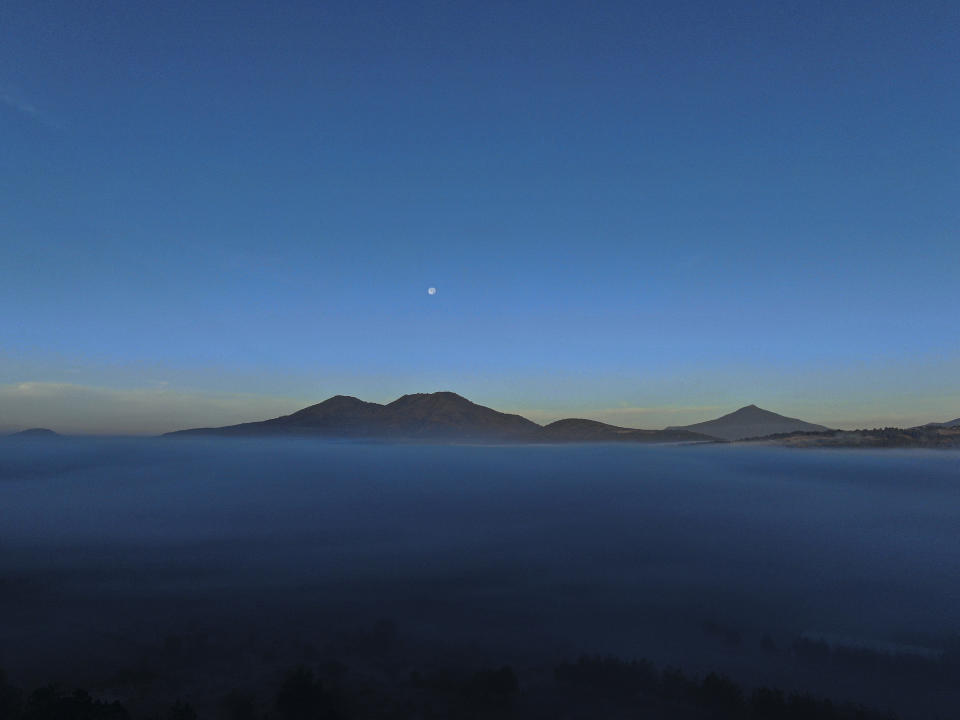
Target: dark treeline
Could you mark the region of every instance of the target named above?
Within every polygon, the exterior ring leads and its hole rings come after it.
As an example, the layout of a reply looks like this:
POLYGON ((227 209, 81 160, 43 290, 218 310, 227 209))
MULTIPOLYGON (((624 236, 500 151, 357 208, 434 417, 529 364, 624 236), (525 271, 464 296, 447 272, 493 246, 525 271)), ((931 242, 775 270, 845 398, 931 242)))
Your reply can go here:
MULTIPOLYGON (((347 667, 337 662, 301 664, 287 671, 274 687, 262 693, 239 687, 223 694, 209 720, 399 720, 514 718, 710 718, 739 720, 890 720, 896 716, 857 705, 767 687, 748 691, 721 673, 693 677, 672 666, 660 669, 647 660, 627 661, 611 656, 583 656, 574 662, 561 661, 545 679, 524 686, 511 666, 467 670, 453 666, 411 671, 403 682, 383 685, 348 677, 347 667)), ((0 720, 200 720, 209 716, 198 712, 188 699, 178 698, 165 707, 134 714, 119 700, 96 698, 83 689, 70 690, 51 684, 26 693, 10 683, 0 670, 0 720)))
POLYGON ((953 637, 940 655, 922 655, 900 652, 886 652, 869 648, 827 643, 822 640, 800 637, 795 639, 790 649, 794 656, 805 663, 819 667, 832 669, 838 672, 883 673, 889 676, 895 676, 904 681, 923 683, 928 687, 955 687, 960 677, 960 640, 953 637))

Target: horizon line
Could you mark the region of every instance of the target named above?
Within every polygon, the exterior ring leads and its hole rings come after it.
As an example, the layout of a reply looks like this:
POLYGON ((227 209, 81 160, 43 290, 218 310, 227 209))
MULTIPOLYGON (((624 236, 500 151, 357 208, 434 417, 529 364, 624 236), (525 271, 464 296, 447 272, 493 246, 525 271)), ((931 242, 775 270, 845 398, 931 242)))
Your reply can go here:
MULTIPOLYGON (((155 428, 138 430, 120 429, 120 418, 112 422, 101 422, 101 429, 79 428, 77 422, 66 419, 61 422, 19 422, 11 418, 5 419, 0 429, 3 434, 14 434, 26 430, 63 428, 58 434, 81 437, 148 437, 182 429, 215 428, 282 417, 340 396, 378 405, 386 405, 407 396, 420 395, 452 394, 474 404, 507 414, 519 415, 542 427, 558 420, 583 419, 630 429, 655 430, 686 427, 713 420, 750 407, 767 410, 755 402, 735 407, 725 404, 690 406, 624 406, 609 408, 591 408, 588 412, 571 414, 556 410, 508 407, 504 409, 476 402, 453 390, 439 390, 428 392, 404 393, 387 402, 366 401, 355 395, 336 393, 318 402, 301 405, 287 412, 264 408, 254 419, 250 419, 255 402, 245 403, 237 401, 258 399, 292 405, 303 401, 259 394, 198 392, 190 393, 163 388, 120 389, 73 385, 65 383, 24 382, 0 387, 0 398, 4 390, 14 388, 27 395, 37 390, 47 398, 66 392, 88 393, 92 395, 117 396, 132 395, 142 402, 151 399, 173 399, 181 402, 200 399, 228 401, 236 417, 205 421, 198 417, 194 423, 185 418, 181 421, 169 417, 166 429, 155 428), (702 419, 659 426, 634 427, 638 423, 618 424, 615 417, 620 415, 689 413, 697 410, 717 412, 702 419)), ((890 427, 917 427, 932 422, 951 422, 949 418, 942 421, 907 422, 889 423, 894 419, 889 417, 880 422, 822 422, 804 421, 834 429, 848 430, 890 427)), ((140 405, 136 413, 142 423, 152 418, 140 405)), ((158 419, 165 413, 157 412, 158 419)), ((798 420, 794 415, 784 415, 798 420)), ((115 415, 124 414, 118 410, 115 415)))

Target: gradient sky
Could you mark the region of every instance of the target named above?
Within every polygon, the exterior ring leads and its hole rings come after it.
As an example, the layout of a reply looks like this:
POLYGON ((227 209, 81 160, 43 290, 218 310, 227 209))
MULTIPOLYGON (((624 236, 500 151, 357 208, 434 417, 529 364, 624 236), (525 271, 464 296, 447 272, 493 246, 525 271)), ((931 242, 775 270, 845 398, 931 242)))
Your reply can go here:
POLYGON ((67 432, 149 432, 277 415, 343 392, 382 403, 406 392, 452 389, 480 403, 546 420, 572 414, 643 427, 699 421, 750 403, 836 426, 913 423, 960 417, 960 2, 357 2, 56 2, 8 0, 0 6, 0 430, 40 424, 67 432))

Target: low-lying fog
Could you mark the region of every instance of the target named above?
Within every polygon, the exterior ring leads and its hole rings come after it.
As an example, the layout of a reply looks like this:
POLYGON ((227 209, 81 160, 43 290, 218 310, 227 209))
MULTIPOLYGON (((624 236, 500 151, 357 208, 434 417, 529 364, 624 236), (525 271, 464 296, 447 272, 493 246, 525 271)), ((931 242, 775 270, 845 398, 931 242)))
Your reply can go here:
POLYGON ((285 441, 99 439, 3 443, 0 452, 0 665, 24 684, 59 677, 89 683, 176 637, 201 636, 240 650, 310 642, 323 649, 336 637, 389 618, 409 647, 531 660, 605 651, 698 670, 723 669, 745 684, 816 685, 814 689, 883 705, 887 686, 864 698, 869 678, 801 677, 781 657, 800 635, 907 652, 938 654, 960 629, 960 452, 825 451, 693 446, 416 446, 285 441))

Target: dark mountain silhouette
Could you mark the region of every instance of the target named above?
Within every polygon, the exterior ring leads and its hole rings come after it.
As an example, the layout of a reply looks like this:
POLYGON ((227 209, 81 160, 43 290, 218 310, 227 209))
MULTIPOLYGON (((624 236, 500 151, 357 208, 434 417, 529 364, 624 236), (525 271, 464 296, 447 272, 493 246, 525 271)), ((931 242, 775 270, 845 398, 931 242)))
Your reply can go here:
POLYGON ((8 435, 7 437, 12 438, 35 439, 56 438, 63 437, 63 436, 49 429, 43 428, 31 428, 8 435))
POLYGON ((762 437, 769 435, 796 432, 815 432, 829 430, 825 426, 809 423, 798 419, 786 417, 763 409, 751 404, 736 411, 716 419, 685 426, 671 426, 666 430, 683 430, 700 433, 731 441, 762 437))
POLYGON ((307 407, 290 415, 264 421, 231 426, 222 430, 230 430, 243 434, 256 434, 273 433, 288 434, 292 432, 318 433, 347 436, 362 436, 374 433, 379 429, 384 405, 363 401, 351 396, 338 395, 318 404, 307 407))
POLYGON ((405 395, 386 405, 367 402, 348 396, 337 396, 289 415, 269 420, 217 428, 204 428, 176 432, 169 435, 198 434, 231 435, 315 435, 335 437, 405 439, 470 439, 497 440, 516 439, 540 430, 539 425, 518 415, 502 413, 474 403, 451 391, 405 395))
POLYGON ((385 406, 389 434, 417 437, 517 437, 539 430, 539 425, 519 415, 503 413, 474 403, 452 392, 407 394, 385 406))
POLYGON ((538 434, 541 441, 558 442, 695 442, 714 441, 717 439, 704 434, 683 430, 646 430, 620 427, 592 420, 575 418, 558 420, 543 427, 538 434))
POLYGON ((476 404, 453 392, 436 392, 405 395, 385 405, 363 401, 353 397, 339 395, 291 414, 273 419, 217 428, 203 428, 179 431, 167 435, 275 436, 286 435, 402 440, 434 440, 544 442, 673 442, 712 441, 716 439, 699 433, 673 430, 663 431, 622 428, 594 421, 577 419, 561 420, 544 427, 519 415, 504 413, 476 404))

